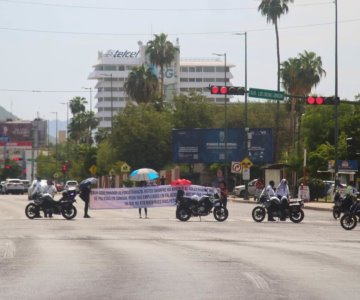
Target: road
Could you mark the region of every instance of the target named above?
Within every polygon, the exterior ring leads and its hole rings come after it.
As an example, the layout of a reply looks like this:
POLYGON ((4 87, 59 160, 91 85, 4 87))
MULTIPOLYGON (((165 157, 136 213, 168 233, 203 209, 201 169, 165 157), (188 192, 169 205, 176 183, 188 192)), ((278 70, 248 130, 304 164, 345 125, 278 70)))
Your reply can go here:
POLYGON ((79 199, 76 205, 79 211, 75 220, 68 221, 59 216, 49 219, 28 220, 23 212, 27 203, 26 196, 12 196, 0 195, 0 299, 297 299, 357 299, 360 292, 360 226, 351 231, 342 230, 338 221, 333 220, 330 212, 306 210, 304 221, 298 225, 290 222, 256 223, 251 219, 252 204, 229 203, 230 216, 226 222, 219 223, 211 216, 203 218, 193 218, 184 223, 175 219, 174 207, 149 209, 149 219, 139 219, 137 210, 90 210, 92 218, 82 219, 83 202, 79 199))

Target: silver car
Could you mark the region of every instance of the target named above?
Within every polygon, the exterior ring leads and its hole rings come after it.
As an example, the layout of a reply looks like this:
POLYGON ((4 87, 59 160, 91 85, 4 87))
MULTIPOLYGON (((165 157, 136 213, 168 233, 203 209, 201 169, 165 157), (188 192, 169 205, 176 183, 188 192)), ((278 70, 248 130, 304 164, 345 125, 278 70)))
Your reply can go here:
MULTIPOLYGON (((237 187, 236 185, 233 191, 233 194, 238 197, 244 198, 245 196, 245 185, 238 185, 237 187)), ((257 180, 258 179, 254 179, 250 181, 249 180, 248 187, 248 196, 252 196, 252 198, 255 194, 256 189, 255 184, 257 180)))

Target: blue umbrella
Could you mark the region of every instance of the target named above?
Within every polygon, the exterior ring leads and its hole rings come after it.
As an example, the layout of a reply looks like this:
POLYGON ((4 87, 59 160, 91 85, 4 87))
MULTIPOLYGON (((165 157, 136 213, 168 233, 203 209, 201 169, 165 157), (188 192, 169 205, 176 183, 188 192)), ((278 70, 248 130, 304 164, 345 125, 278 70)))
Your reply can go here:
POLYGON ((150 181, 159 178, 159 175, 155 170, 147 168, 143 168, 135 170, 130 174, 130 180, 137 181, 150 181))

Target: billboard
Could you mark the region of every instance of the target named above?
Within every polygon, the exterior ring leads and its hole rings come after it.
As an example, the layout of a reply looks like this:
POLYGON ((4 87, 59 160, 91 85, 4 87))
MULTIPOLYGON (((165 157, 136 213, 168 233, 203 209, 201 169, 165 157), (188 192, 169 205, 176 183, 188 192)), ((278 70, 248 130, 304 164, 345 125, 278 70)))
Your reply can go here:
POLYGON ((221 163, 225 162, 225 146, 226 144, 227 161, 239 161, 248 156, 252 162, 256 164, 262 164, 273 163, 273 137, 271 128, 250 128, 246 135, 244 128, 229 128, 227 131, 227 141, 225 145, 225 129, 172 129, 172 147, 173 161, 179 163, 221 163), (248 153, 245 153, 245 149, 246 137, 248 144, 248 153))
POLYGON ((25 123, 18 122, 20 123, 12 122, 0 122, 0 139, 4 140, 4 141, 8 139, 8 141, 31 141, 32 139, 32 126, 31 122, 25 123))

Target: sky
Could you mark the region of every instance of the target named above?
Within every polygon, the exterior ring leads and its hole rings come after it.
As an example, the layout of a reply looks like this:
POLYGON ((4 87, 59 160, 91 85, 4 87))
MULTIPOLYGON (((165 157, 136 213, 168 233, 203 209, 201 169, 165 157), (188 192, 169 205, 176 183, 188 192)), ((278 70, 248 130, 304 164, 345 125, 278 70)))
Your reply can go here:
MULTIPOLYGON (((256 88, 276 90, 276 43, 274 26, 267 23, 266 18, 258 12, 259 0, 225 0, 219 1, 211 0, 183 1, 147 0, 128 1, 106 0, 0 0, 0 105, 22 119, 31 120, 38 118, 66 120, 67 115, 65 103, 77 95, 89 99, 89 91, 82 88, 94 87, 96 82, 87 78, 97 60, 97 52, 112 49, 127 49, 136 52, 138 40, 144 43, 154 38, 154 34, 165 33, 173 44, 179 38, 181 58, 214 58, 213 53, 227 53, 227 63, 237 65, 232 69, 234 85, 244 86, 245 41, 243 36, 234 34, 247 32, 247 44, 248 88, 256 88)), ((317 0, 295 0, 289 7, 289 12, 281 17, 279 21, 280 55, 282 61, 296 57, 305 50, 314 52, 321 57, 326 75, 312 92, 324 96, 335 95, 335 1, 317 0)), ((341 99, 354 100, 355 95, 360 94, 360 81, 358 73, 360 69, 360 40, 358 36, 360 29, 360 0, 338 0, 338 94, 341 99)), ((241 95, 236 101, 242 101, 241 95)))

